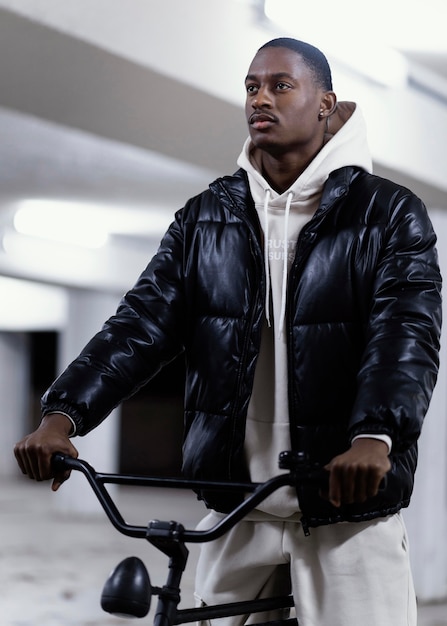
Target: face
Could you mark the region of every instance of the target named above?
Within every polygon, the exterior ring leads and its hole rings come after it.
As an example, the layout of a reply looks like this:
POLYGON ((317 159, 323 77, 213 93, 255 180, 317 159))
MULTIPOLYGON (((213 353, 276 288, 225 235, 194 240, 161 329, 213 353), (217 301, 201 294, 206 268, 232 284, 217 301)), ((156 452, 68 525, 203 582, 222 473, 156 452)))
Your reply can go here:
POLYGON ((275 156, 298 151, 311 152, 320 150, 324 133, 324 126, 319 118, 320 111, 327 108, 323 90, 316 83, 312 73, 298 54, 286 48, 271 47, 259 51, 250 66, 246 80, 246 114, 251 140, 255 146, 275 156))

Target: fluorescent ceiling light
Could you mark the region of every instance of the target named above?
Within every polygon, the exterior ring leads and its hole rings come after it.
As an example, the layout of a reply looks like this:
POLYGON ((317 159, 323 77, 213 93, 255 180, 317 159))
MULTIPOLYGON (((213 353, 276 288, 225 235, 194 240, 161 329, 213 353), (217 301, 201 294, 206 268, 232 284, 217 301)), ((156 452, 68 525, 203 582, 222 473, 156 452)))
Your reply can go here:
POLYGON ((104 217, 101 221, 97 211, 93 211, 87 207, 70 203, 60 203, 56 201, 36 200, 22 201, 13 218, 14 229, 21 234, 89 248, 100 248, 107 242, 108 234, 104 226, 104 217))
POLYGON ((19 233, 25 235, 93 249, 103 247, 107 242, 110 235, 119 234, 146 236, 161 236, 165 231, 172 220, 172 216, 167 212, 155 212, 149 209, 123 209, 116 207, 43 199, 29 199, 19 203, 13 219, 14 228, 19 233))

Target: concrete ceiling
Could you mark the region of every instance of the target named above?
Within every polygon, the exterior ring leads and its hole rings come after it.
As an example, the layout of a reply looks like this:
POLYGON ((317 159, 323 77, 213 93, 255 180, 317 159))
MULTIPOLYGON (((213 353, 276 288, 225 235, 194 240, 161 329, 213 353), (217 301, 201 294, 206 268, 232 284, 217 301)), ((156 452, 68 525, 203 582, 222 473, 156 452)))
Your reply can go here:
MULTIPOLYGON (((220 173, 234 170, 236 157, 246 130, 242 111, 239 107, 88 43, 0 8, 0 137, 0 226, 10 227, 12 212, 21 200, 40 198, 58 200, 62 203, 71 200, 104 207, 105 221, 111 208, 124 210, 129 219, 117 255, 121 260, 118 274, 109 271, 105 282, 100 273, 84 276, 77 264, 77 279, 70 280, 70 273, 61 261, 50 273, 35 255, 32 264, 24 257, 11 261, 8 255, 0 253, 0 274, 92 288, 104 287, 119 292, 130 285, 155 251, 160 239, 160 232, 149 235, 153 212, 166 212, 166 227, 179 207, 190 197, 200 192, 220 173), (136 209, 147 215, 148 228, 141 229, 141 220, 136 220, 132 236, 132 213, 136 209)), ((96 268, 105 264, 105 260, 95 263, 96 268)))
POLYGON ((425 67, 435 75, 438 75, 447 80, 447 37, 446 40, 445 50, 441 52, 424 51, 406 50, 402 51, 408 59, 417 63, 421 66, 425 67))
POLYGON ((0 101, 1 160, 4 165, 0 170, 1 196, 42 194, 46 196, 71 195, 103 200, 172 205, 184 191, 199 190, 212 171, 225 171, 234 166, 234 159, 245 131, 245 124, 239 108, 89 44, 21 17, 0 9, 0 75, 2 82, 0 101), (233 123, 236 116, 240 118, 239 126, 233 123))

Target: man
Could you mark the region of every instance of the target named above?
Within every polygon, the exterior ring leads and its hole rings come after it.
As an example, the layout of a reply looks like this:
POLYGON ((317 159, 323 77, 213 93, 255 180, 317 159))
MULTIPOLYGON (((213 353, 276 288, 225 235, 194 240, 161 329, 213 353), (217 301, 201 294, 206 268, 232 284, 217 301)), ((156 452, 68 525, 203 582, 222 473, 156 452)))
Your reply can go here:
MULTIPOLYGON (((416 617, 405 530, 399 511, 409 503, 417 457, 417 441, 437 375, 440 325, 440 282, 434 234, 422 202, 405 188, 372 175, 362 115, 354 103, 337 103, 326 58, 316 47, 283 37, 267 43, 257 53, 248 71, 246 112, 250 135, 238 160, 239 172, 215 181, 208 190, 188 201, 166 234, 156 254, 133 289, 125 295, 116 313, 44 395, 42 425, 15 447, 21 471, 38 480, 52 477, 50 461, 53 451, 77 455, 69 436, 87 434, 117 405, 181 352, 186 354, 184 473, 197 479, 264 480, 277 473, 278 452, 289 449, 301 451, 329 472, 327 496, 310 484, 278 491, 224 538, 204 546, 198 567, 196 593, 202 603, 262 596, 281 585, 285 569, 290 576, 300 626, 416 626, 416 617)), ((201 526, 209 525, 236 502, 230 496, 206 491, 201 496, 211 511, 201 526)), ((54 476, 53 490, 67 477, 54 476)))

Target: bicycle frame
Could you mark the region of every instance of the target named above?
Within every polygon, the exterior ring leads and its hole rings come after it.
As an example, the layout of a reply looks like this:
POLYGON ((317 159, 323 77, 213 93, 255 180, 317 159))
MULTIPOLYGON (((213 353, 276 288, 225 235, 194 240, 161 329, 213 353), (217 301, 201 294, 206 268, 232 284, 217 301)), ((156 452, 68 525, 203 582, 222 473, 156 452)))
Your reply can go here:
MULTIPOLYGON (((293 607, 293 596, 285 596, 186 609, 179 609, 181 580, 187 561, 189 552, 186 543, 200 543, 214 540, 222 536, 269 495, 282 486, 297 484, 297 480, 316 480, 316 473, 309 470, 304 458, 298 453, 286 452, 280 456, 280 467, 290 471, 274 477, 265 483, 233 483, 150 477, 96 472, 86 461, 58 454, 53 456, 53 465, 57 471, 74 470, 83 473, 111 523, 121 533, 130 537, 145 539, 169 557, 169 570, 166 582, 162 588, 152 587, 144 564, 138 560, 125 559, 112 573, 105 585, 102 600, 104 610, 119 615, 143 617, 148 613, 152 594, 159 596, 153 626, 173 626, 180 624, 293 607), (189 489, 236 490, 248 494, 243 502, 210 529, 202 531, 185 529, 179 522, 152 520, 145 526, 137 526, 126 523, 106 487, 107 484, 189 489), (133 576, 136 581, 138 598, 126 599, 126 594, 133 594, 128 582, 133 576), (128 572, 130 566, 138 568, 133 575, 128 572), (121 589, 127 585, 126 590, 121 589)), ((298 626, 297 620, 293 618, 279 621, 288 626, 298 626)))

